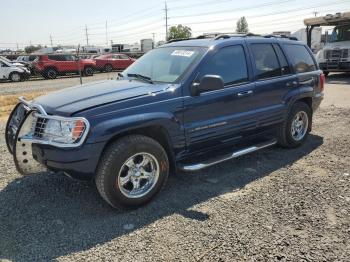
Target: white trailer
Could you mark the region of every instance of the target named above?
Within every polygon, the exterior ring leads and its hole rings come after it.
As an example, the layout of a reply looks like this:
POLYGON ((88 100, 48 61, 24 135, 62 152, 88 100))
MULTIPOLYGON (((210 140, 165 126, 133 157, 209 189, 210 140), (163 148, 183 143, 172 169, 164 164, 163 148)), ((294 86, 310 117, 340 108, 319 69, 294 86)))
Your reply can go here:
MULTIPOLYGON (((315 27, 312 32, 311 37, 311 43, 310 47, 315 53, 321 49, 322 48, 321 44, 322 28, 320 27, 315 27)), ((305 28, 302 28, 291 34, 291 36, 295 37, 300 41, 306 44, 307 44, 307 32, 305 28)))

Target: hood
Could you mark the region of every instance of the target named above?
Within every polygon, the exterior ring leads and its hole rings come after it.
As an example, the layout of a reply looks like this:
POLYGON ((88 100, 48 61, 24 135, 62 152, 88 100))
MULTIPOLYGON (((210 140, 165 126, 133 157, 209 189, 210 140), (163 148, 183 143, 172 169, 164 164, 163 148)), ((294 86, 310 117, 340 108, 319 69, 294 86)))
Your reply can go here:
POLYGON ((81 111, 101 105, 115 102, 122 101, 144 96, 148 96, 162 91, 168 87, 168 84, 153 84, 145 83, 135 80, 107 80, 105 81, 95 82, 61 90, 62 91, 55 92, 45 96, 41 96, 33 101, 43 106, 47 113, 68 116, 73 114, 76 112, 81 111))
POLYGON ((26 66, 22 63, 16 62, 12 62, 11 61, 12 65, 20 67, 24 67, 26 66))
POLYGON ((350 41, 342 41, 340 42, 329 42, 324 46, 324 50, 335 49, 335 48, 342 49, 350 49, 350 41))
POLYGON ((93 59, 81 59, 81 61, 88 63, 95 63, 95 60, 93 59))

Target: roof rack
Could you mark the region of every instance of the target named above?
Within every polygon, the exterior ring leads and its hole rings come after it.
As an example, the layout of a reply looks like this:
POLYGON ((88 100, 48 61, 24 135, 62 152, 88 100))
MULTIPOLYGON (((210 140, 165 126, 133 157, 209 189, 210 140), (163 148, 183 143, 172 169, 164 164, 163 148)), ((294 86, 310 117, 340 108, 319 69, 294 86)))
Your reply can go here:
POLYGON ((173 39, 166 42, 167 43, 169 43, 181 41, 191 40, 202 39, 209 39, 213 38, 212 36, 208 35, 199 35, 199 36, 191 38, 183 38, 173 39))
POLYGON ((267 35, 263 35, 264 38, 280 38, 292 40, 298 41, 299 40, 295 37, 292 37, 284 35, 279 35, 269 34, 267 35))
POLYGON ((197 36, 199 37, 189 38, 185 38, 173 39, 166 42, 169 43, 189 40, 204 39, 211 39, 215 40, 226 39, 237 37, 254 37, 273 38, 280 38, 298 41, 299 40, 295 37, 291 37, 284 35, 275 35, 273 34, 263 35, 251 33, 244 34, 236 33, 225 33, 223 34, 203 35, 197 36))

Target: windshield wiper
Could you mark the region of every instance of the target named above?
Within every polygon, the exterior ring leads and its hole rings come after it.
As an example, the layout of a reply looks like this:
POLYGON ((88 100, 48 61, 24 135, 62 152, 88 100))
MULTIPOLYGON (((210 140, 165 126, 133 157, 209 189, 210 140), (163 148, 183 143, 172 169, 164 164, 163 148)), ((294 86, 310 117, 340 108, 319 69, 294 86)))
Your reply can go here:
POLYGON ((147 82, 151 84, 153 84, 153 82, 151 78, 140 74, 138 74, 130 73, 126 75, 129 77, 134 77, 140 80, 146 81, 147 82))

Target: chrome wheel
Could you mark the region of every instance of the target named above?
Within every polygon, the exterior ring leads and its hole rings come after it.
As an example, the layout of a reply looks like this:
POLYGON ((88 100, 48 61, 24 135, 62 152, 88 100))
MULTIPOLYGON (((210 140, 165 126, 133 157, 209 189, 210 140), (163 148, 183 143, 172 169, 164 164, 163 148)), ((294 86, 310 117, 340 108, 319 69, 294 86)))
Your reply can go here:
POLYGON ((21 76, 17 73, 13 73, 11 76, 11 81, 15 82, 19 82, 21 80, 21 76))
POLYGON ((117 180, 117 185, 122 193, 124 195, 129 198, 140 198, 144 196, 152 190, 156 184, 158 180, 159 176, 159 164, 156 158, 152 154, 142 152, 134 155, 124 162, 119 172, 117 180))
POLYGON ((292 138, 296 141, 298 141, 302 140, 307 132, 308 126, 308 116, 306 112, 302 111, 299 111, 295 116, 292 121, 291 128, 291 132, 292 138))

